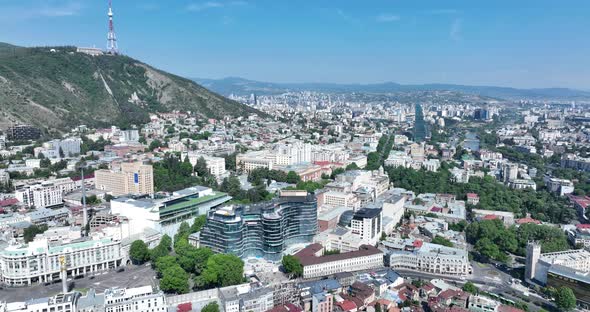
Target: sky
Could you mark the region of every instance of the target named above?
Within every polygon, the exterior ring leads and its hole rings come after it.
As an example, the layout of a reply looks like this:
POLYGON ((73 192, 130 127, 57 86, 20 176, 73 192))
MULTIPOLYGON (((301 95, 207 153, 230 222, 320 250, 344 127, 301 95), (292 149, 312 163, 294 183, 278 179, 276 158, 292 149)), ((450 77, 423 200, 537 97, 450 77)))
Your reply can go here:
MULTIPOLYGON (((505 86, 521 88, 562 87, 590 90, 590 0, 558 0, 463 0, 247 0, 113 0, 116 31, 120 50, 125 54, 167 71, 186 77, 212 78, 237 77, 273 82, 306 82, 371 83, 391 81, 405 84, 442 83, 505 86)), ((108 0, 0 0, 0 28, 0 41, 23 46, 67 45, 106 47, 108 0)))

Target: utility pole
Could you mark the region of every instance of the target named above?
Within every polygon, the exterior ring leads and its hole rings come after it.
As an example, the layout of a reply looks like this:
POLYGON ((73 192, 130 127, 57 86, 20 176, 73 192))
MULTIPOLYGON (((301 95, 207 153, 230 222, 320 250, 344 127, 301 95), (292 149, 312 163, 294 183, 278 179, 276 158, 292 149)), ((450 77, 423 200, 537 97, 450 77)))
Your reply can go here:
POLYGON ((82 193, 83 216, 82 224, 83 228, 82 230, 84 234, 86 237, 88 233, 86 231, 88 220, 88 215, 86 201, 85 179, 84 174, 84 165, 80 166, 81 173, 82 193))

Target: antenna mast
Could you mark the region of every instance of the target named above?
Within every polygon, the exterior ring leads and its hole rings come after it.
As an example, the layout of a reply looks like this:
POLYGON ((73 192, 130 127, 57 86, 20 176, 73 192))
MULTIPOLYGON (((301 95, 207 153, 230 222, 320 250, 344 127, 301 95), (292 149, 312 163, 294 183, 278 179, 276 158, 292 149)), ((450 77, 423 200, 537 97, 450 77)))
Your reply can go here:
POLYGON ((107 37, 107 53, 115 55, 119 54, 118 48, 117 41, 114 28, 113 17, 114 15, 112 9, 112 0, 109 0, 109 8, 108 12, 109 24, 109 31, 107 37))

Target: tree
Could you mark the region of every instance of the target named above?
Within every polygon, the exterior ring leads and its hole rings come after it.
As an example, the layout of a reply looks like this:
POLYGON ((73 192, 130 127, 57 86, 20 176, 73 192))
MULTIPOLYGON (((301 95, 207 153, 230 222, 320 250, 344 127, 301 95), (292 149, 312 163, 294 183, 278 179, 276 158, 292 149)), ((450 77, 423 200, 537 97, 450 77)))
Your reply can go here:
POLYGON ((60 158, 64 158, 65 156, 64 152, 62 148, 63 147, 59 147, 59 156, 60 158))
POLYGON ((478 289, 472 282, 468 281, 463 287, 462 290, 463 290, 472 294, 474 294, 478 293, 479 290, 478 289))
POLYGON ((448 247, 452 247, 454 246, 452 242, 445 238, 437 235, 431 242, 432 244, 436 244, 448 247))
POLYGON ((298 258, 292 255, 285 255, 282 260, 282 265, 286 273, 287 273, 294 277, 299 277, 303 275, 303 268, 298 258))
POLYGON ((147 246, 144 241, 140 240, 136 240, 131 244, 130 251, 130 257, 133 263, 136 264, 142 264, 146 261, 149 260, 150 256, 149 250, 147 246))
POLYGON ((190 228, 190 232, 193 233, 199 232, 203 227, 206 223, 207 217, 206 215, 200 215, 194 219, 194 221, 190 228))
POLYGON ((154 139, 150 144, 148 148, 151 152, 152 151, 155 149, 163 146, 162 142, 160 140, 154 139))
POLYGON ((564 286, 559 288, 558 288, 556 293, 555 296, 555 302, 558 308, 563 311, 568 311, 572 310, 576 308, 576 298, 573 292, 570 288, 564 286))
POLYGON ((191 233, 190 227, 188 223, 186 222, 182 222, 174 238, 174 243, 175 249, 177 244, 180 240, 188 240, 188 237, 191 233))
POLYGON ((352 170, 358 170, 360 169, 356 163, 354 162, 346 166, 346 169, 347 171, 352 170))
POLYGON ((155 263, 155 269, 159 276, 162 276, 165 270, 172 266, 177 265, 178 265, 178 259, 174 256, 170 255, 166 255, 157 259, 155 263))
POLYGON ((208 258, 205 270, 202 273, 203 282, 207 285, 213 287, 224 287, 239 284, 244 280, 243 273, 243 261, 237 256, 229 254, 216 254, 208 258))
POLYGON ((24 229, 23 234, 23 236, 25 243, 32 242, 37 234, 41 234, 48 230, 48 226, 44 224, 38 226, 36 225, 32 225, 24 229))
POLYGON ((212 302, 208 304, 200 311, 203 312, 218 312, 220 311, 219 306, 217 302, 212 302))
POLYGON ((387 238, 387 234, 384 232, 381 233, 380 241, 385 241, 387 238))
POLYGON ((160 281, 160 287, 164 292, 169 293, 173 293, 180 294, 187 293, 189 290, 188 278, 189 278, 188 274, 177 264, 175 264, 168 267, 163 271, 161 280, 160 281))
POLYGON ((296 184, 301 181, 301 179, 299 175, 295 172, 293 171, 289 171, 286 178, 286 182, 292 184, 296 184))
POLYGON ((210 174, 208 169, 206 161, 204 157, 199 157, 197 160, 195 167, 195 171, 198 175, 199 176, 207 176, 210 174))
POLYGON ((171 239, 168 235, 164 235, 161 239, 159 244, 154 248, 150 250, 150 259, 153 263, 157 263, 158 259, 159 259, 166 256, 170 253, 171 249, 171 245, 172 243, 171 239))

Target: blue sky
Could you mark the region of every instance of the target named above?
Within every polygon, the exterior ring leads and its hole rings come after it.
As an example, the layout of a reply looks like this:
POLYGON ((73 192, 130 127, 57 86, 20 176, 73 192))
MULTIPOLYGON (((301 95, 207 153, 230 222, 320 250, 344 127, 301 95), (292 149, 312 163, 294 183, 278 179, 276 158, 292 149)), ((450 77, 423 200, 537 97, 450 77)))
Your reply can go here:
MULTIPOLYGON (((451 83, 521 87, 569 87, 590 90, 590 1, 522 0, 411 1, 406 0, 210 0, 114 0, 115 22, 120 48, 124 53, 165 70, 188 77, 218 78, 232 76, 272 82, 314 82, 367 83, 390 81, 402 83, 451 83)), ((106 10, 107 0, 0 0, 1 28, 0 41, 21 45, 52 45, 105 46, 107 26, 106 10)))

